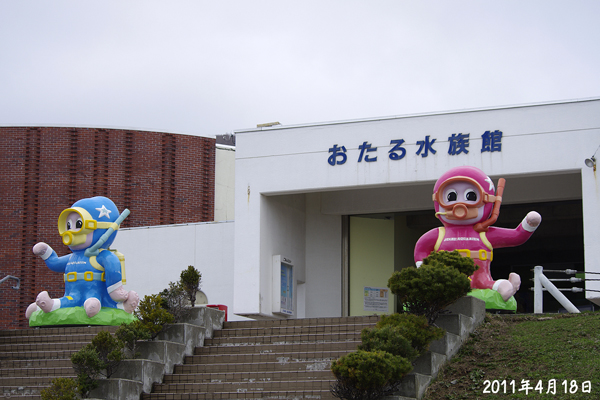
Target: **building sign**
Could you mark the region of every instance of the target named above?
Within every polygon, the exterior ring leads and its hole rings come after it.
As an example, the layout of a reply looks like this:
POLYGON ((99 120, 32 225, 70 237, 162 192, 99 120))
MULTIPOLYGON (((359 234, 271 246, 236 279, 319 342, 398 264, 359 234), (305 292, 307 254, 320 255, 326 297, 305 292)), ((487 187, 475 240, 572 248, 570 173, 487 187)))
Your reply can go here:
POLYGON ((296 302, 295 295, 295 284, 296 284, 294 268, 292 261, 288 258, 284 257, 281 255, 273 255, 273 282, 272 312, 278 314, 289 316, 293 316, 296 302))
MULTIPOLYGON (((448 137, 448 154, 452 156, 458 155, 462 153, 469 154, 469 146, 470 134, 457 133, 448 137)), ((481 135, 482 141, 481 153, 488 152, 501 152, 502 148, 502 132, 498 130, 493 131, 487 131, 481 135)), ((365 141, 357 147, 360 151, 357 162, 377 162, 378 158, 377 151, 377 147, 373 147, 371 143, 365 141)), ((346 147, 335 144, 328 150, 331 154, 328 158, 328 163, 332 166, 345 164, 348 159, 346 147)), ((427 135, 424 139, 416 142, 419 147, 415 154, 422 157, 427 157, 431 154, 435 155, 437 151, 434 146, 437 139, 427 135)), ((403 159, 407 152, 403 145, 405 141, 402 139, 394 139, 389 142, 392 147, 388 152, 388 158, 395 161, 403 159)))
POLYGON ((363 309, 364 311, 383 312, 388 312, 388 297, 389 289, 381 287, 364 287, 363 309))
POLYGON ((281 313, 292 315, 294 310, 293 297, 293 270, 291 265, 285 263, 281 263, 281 280, 280 303, 280 307, 281 313))

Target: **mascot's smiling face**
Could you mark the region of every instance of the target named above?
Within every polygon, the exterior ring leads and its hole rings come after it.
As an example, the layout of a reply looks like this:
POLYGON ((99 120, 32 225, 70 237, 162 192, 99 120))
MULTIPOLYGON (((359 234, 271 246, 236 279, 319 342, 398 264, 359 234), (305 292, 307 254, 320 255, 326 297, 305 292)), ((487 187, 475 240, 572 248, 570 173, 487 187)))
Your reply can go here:
POLYGON ((110 226, 116 231, 102 244, 108 248, 114 240, 118 226, 113 226, 119 215, 116 205, 109 199, 105 197, 98 196, 79 200, 70 208, 63 210, 58 219, 58 229, 64 244, 68 246, 72 251, 86 249, 94 245, 107 230, 110 226))
POLYGON ((482 220, 484 209, 484 204, 480 204, 481 194, 478 187, 467 181, 456 181, 443 187, 443 205, 440 205, 440 212, 439 217, 444 223, 459 225, 472 225, 482 220))
MULTIPOLYGON (((83 224, 83 218, 78 212, 72 212, 67 215, 65 223, 66 232, 70 232, 72 237, 71 244, 64 243, 72 250, 77 250, 84 249, 91 246, 93 238, 93 232, 88 233, 82 232, 83 224)), ((67 235, 63 235, 63 243, 66 239, 67 235)))
POLYGON ((466 166, 452 168, 439 178, 434 187, 433 199, 436 215, 445 226, 454 225, 474 225, 483 221, 490 217, 493 207, 495 188, 490 178, 478 168, 466 166))

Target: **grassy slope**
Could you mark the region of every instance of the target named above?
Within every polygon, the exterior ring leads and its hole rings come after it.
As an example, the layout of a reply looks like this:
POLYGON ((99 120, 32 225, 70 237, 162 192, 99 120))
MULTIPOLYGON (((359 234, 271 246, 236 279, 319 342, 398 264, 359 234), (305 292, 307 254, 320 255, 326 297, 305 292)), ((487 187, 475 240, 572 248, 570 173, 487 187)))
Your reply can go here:
POLYGON ((517 315, 512 316, 488 314, 484 323, 474 332, 455 357, 444 369, 427 391, 424 400, 487 399, 600 399, 600 313, 583 313, 585 314, 517 315), (500 386, 497 394, 484 392, 486 380, 502 382, 506 381, 506 386, 500 386), (534 389, 540 380, 543 388, 542 394, 532 388, 526 396, 525 391, 519 391, 522 386, 522 380, 527 380, 534 389), (556 379, 556 394, 547 393, 551 379, 556 379), (583 381, 591 381, 591 393, 582 393, 583 381), (511 384, 514 379, 515 393, 511 384), (564 381, 566 379, 566 395, 564 381), (576 385, 578 390, 574 393, 576 385))

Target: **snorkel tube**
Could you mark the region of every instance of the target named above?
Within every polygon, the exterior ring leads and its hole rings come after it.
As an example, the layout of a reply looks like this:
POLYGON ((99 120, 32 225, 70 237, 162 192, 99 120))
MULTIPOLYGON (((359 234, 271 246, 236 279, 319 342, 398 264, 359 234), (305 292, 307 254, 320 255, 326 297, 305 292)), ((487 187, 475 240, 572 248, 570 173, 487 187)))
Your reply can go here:
POLYGON ((474 230, 478 232, 486 232, 491 225, 495 223, 499 215, 503 192, 505 185, 505 178, 500 178, 498 182, 497 193, 492 212, 489 218, 485 221, 478 223, 474 225, 474 230))
POLYGON ((115 230, 119 229, 120 225, 123 221, 130 213, 129 209, 125 209, 116 220, 112 223, 110 228, 108 228, 106 232, 102 235, 94 245, 86 249, 84 255, 87 257, 97 256, 99 254, 99 250, 104 243, 105 243, 115 230))

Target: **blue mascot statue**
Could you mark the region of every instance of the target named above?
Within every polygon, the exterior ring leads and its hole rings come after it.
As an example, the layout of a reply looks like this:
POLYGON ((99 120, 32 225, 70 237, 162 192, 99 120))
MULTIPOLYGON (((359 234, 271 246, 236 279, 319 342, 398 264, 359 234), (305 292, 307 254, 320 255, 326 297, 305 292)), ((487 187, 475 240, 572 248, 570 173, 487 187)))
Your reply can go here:
POLYGON ((61 257, 47 244, 43 242, 37 243, 33 248, 33 253, 43 259, 47 267, 56 272, 64 273, 65 293, 62 298, 51 299, 47 291, 42 291, 26 311, 26 317, 31 320, 32 314, 40 309, 45 313, 51 313, 56 310, 67 308, 82 307, 90 320, 104 308, 120 309, 131 315, 139 303, 139 295, 133 291, 126 291, 123 286, 125 280, 124 271, 124 256, 109 247, 115 239, 119 226, 129 213, 127 209, 120 215, 115 203, 108 198, 99 196, 79 200, 60 214, 58 221, 58 229, 64 244, 68 246, 73 253, 61 257))

